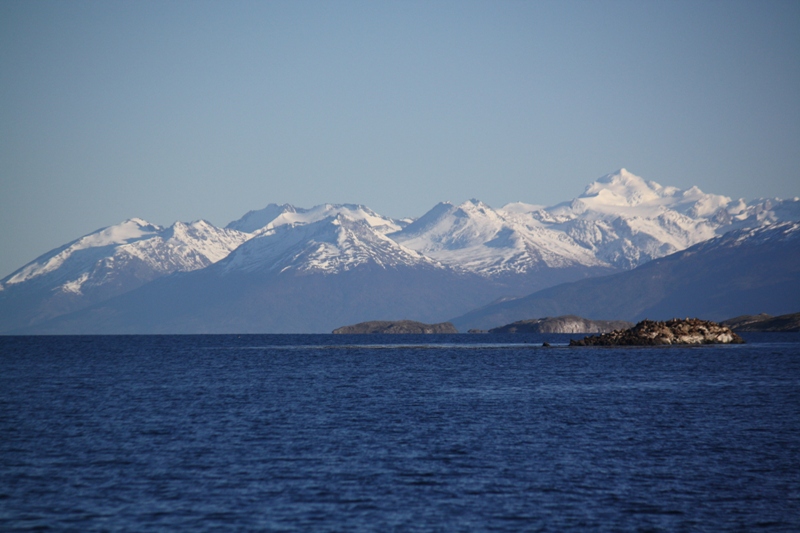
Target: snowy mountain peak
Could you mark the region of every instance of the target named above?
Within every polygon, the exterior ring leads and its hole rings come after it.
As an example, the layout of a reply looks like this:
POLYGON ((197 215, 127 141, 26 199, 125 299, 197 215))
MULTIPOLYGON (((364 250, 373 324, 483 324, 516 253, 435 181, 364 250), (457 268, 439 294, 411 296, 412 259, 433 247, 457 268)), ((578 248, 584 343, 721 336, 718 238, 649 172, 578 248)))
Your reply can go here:
POLYGON ((85 248, 128 243, 153 235, 163 230, 161 226, 155 225, 139 218, 134 218, 123 221, 122 223, 104 228, 89 234, 74 243, 81 248, 85 248))
POLYGON ((479 200, 474 198, 472 198, 460 204, 460 207, 470 206, 474 206, 477 208, 481 208, 488 207, 487 204, 486 204, 479 200))
POLYGON ((725 207, 731 202, 729 197, 703 193, 697 186, 684 190, 674 187, 665 187, 653 181, 647 181, 623 169, 618 172, 606 175, 589 185, 583 194, 570 202, 565 202, 549 208, 528 212, 531 217, 546 225, 559 227, 582 244, 600 253, 603 259, 629 269, 644 261, 673 252, 714 236, 715 228, 726 221, 725 207), (608 255, 599 248, 606 248, 611 241, 618 241, 619 248, 608 255), (644 241, 649 241, 647 253, 640 255, 632 250, 641 249, 644 241))
POLYGON ((286 271, 330 273, 346 271, 362 265, 370 264, 383 268, 396 267, 402 265, 441 268, 437 263, 399 244, 386 236, 363 218, 355 218, 344 212, 333 212, 329 217, 303 224, 283 224, 268 228, 244 244, 221 263, 220 267, 226 273, 237 271, 286 271))
POLYGON ((398 231, 408 224, 378 214, 366 206, 358 204, 333 204, 327 203, 308 208, 300 208, 287 204, 282 205, 270 204, 262 210, 248 212, 244 217, 228 224, 227 228, 257 234, 263 233, 282 225, 300 225, 314 223, 341 213, 355 220, 363 220, 380 232, 387 233, 398 231))
POLYGON ((671 210, 688 215, 694 218, 711 216, 732 202, 729 197, 705 193, 695 186, 683 191, 676 187, 665 187, 653 181, 648 181, 624 169, 600 178, 586 187, 584 193, 570 203, 570 208, 577 213, 593 212, 618 215, 625 214, 632 216, 656 217, 666 210, 671 210))
MULTIPOLYGON (((189 223, 177 222, 162 232, 159 239, 154 239, 139 248, 153 248, 153 253, 157 253, 154 247, 167 247, 174 260, 173 264, 177 270, 184 271, 194 270, 216 262, 227 256, 231 251, 250 238, 249 234, 233 229, 219 228, 204 220, 200 220, 189 223)), ((128 253, 134 253, 133 248, 124 251, 128 253)), ((143 253, 143 260, 147 253, 143 253)))
POLYGON ((456 206, 447 202, 440 203, 401 232, 390 235, 395 240, 423 253, 444 249, 458 249, 466 247, 475 242, 485 242, 488 238, 492 238, 498 229, 499 217, 487 206, 475 200, 471 200, 456 206))
POLYGON ((515 215, 526 214, 545 209, 547 206, 536 204, 532 204, 521 202, 513 202, 505 205, 497 211, 504 215, 515 215))
POLYGON ((55 293, 83 294, 86 288, 101 289, 107 292, 122 292, 145 282, 176 271, 188 271, 202 268, 223 258, 248 238, 249 234, 230 229, 220 229, 203 220, 190 223, 176 222, 168 229, 134 218, 89 234, 38 258, 3 280, 2 284, 5 288, 31 281, 55 293))
POLYGON ((77 253, 81 255, 95 257, 104 257, 107 253, 106 248, 128 244, 157 235, 163 231, 162 227, 152 224, 140 218, 133 218, 124 221, 119 224, 102 228, 43 255, 26 265, 3 280, 5 286, 21 283, 59 270, 70 257, 77 253))
POLYGON ((489 213, 495 213, 491 207, 477 199, 471 199, 464 202, 457 207, 458 210, 463 213, 468 213, 477 216, 485 215, 489 213))
POLYGON ((259 210, 251 210, 239 219, 231 222, 226 226, 226 229, 232 229, 248 233, 254 232, 262 228, 271 222, 280 215, 287 212, 294 212, 295 208, 288 204, 279 205, 272 203, 259 210))
POLYGON ((646 181, 642 178, 631 173, 624 168, 602 177, 588 186, 579 198, 594 200, 588 205, 599 204, 610 206, 634 206, 654 201, 674 191, 668 190, 653 181, 646 181))
POLYGON ((795 208, 790 201, 765 201, 747 204, 743 201, 733 202, 726 196, 705 193, 695 185, 685 190, 675 187, 665 187, 653 181, 647 181, 623 169, 602 177, 588 186, 583 194, 570 202, 565 202, 549 208, 529 211, 527 215, 546 227, 561 231, 594 253, 597 258, 621 268, 632 268, 650 260, 681 250, 730 230, 742 227, 752 227, 782 220, 795 220, 800 217, 800 209, 795 208))
POLYGON ((439 204, 403 231, 389 236, 404 245, 437 260, 446 265, 487 276, 503 273, 519 273, 542 267, 561 267, 573 265, 581 265, 606 267, 605 263, 594 258, 590 251, 580 246, 560 232, 545 229, 536 220, 516 212, 496 211, 479 200, 470 200, 457 206, 445 203, 439 204))

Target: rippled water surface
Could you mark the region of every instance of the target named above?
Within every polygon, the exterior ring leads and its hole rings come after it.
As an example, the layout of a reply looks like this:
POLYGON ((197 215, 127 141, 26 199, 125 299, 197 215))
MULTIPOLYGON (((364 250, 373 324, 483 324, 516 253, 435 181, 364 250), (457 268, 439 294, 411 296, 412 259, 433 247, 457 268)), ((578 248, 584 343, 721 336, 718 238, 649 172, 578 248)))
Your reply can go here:
POLYGON ((546 338, 554 347, 541 347, 542 337, 469 335, 447 336, 202 336, 0 337, 0 530, 256 530, 549 531, 584 530, 799 531, 800 515, 800 334, 753 336, 745 346, 681 348, 567 348, 565 338, 546 338))

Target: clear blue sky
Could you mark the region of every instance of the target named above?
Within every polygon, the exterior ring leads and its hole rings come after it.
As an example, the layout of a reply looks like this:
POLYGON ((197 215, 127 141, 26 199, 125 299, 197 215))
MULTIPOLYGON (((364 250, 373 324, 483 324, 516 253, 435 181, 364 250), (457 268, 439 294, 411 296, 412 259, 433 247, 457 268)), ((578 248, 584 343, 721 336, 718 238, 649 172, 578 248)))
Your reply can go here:
POLYGON ((50 249, 96 229, 135 216, 163 225, 202 218, 221 225, 272 202, 309 206, 325 202, 363 203, 388 216, 419 216, 439 201, 478 198, 496 207, 512 201, 551 204, 574 197, 593 179, 622 167, 660 183, 747 198, 800 196, 800 1, 581 1, 389 2, 15 1, 3 0, 0 11, 0 278, 50 249))

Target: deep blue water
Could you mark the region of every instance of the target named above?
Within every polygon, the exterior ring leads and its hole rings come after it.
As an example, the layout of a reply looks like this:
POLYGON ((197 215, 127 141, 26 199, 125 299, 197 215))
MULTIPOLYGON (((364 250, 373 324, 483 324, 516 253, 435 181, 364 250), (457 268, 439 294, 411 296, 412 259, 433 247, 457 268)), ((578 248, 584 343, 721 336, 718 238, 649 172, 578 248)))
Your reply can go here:
POLYGON ((462 335, 452 336, 186 336, 0 337, 0 530, 110 530, 511 531, 564 530, 800 531, 800 334, 750 335, 746 345, 685 348, 541 348, 542 340, 565 343, 567 337, 462 335))

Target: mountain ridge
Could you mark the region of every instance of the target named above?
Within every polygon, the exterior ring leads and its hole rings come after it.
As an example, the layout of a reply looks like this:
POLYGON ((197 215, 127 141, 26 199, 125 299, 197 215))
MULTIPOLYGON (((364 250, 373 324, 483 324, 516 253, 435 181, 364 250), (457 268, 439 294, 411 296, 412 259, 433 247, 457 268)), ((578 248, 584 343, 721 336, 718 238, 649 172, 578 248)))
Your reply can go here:
MULTIPOLYGON (((580 196, 550 207, 517 202, 495 209, 474 198, 457 205, 443 201, 416 220, 387 218, 360 204, 321 204, 308 209, 270 203, 263 209, 251 211, 221 229, 205 221, 177 222, 166 228, 135 218, 94 232, 44 254, 0 281, 0 333, 31 326, 112 299, 163 278, 182 273, 207 270, 211 281, 258 272, 263 281, 280 272, 328 277, 317 290, 336 290, 335 276, 363 268, 375 275, 376 269, 393 270, 383 278, 406 284, 400 279, 438 280, 437 295, 477 307, 499 299, 517 299, 558 284, 629 270, 736 229, 748 229, 800 218, 800 199, 768 199, 751 202, 705 193, 696 187, 684 190, 647 181, 623 169, 591 182, 580 196), (463 298, 456 298, 453 291, 464 291, 463 298), (419 276, 408 273, 419 269, 419 276)), ((454 315, 433 316, 430 309, 455 309, 419 301, 408 316, 440 321, 454 315)), ((301 284, 291 282, 298 292, 301 284)))

